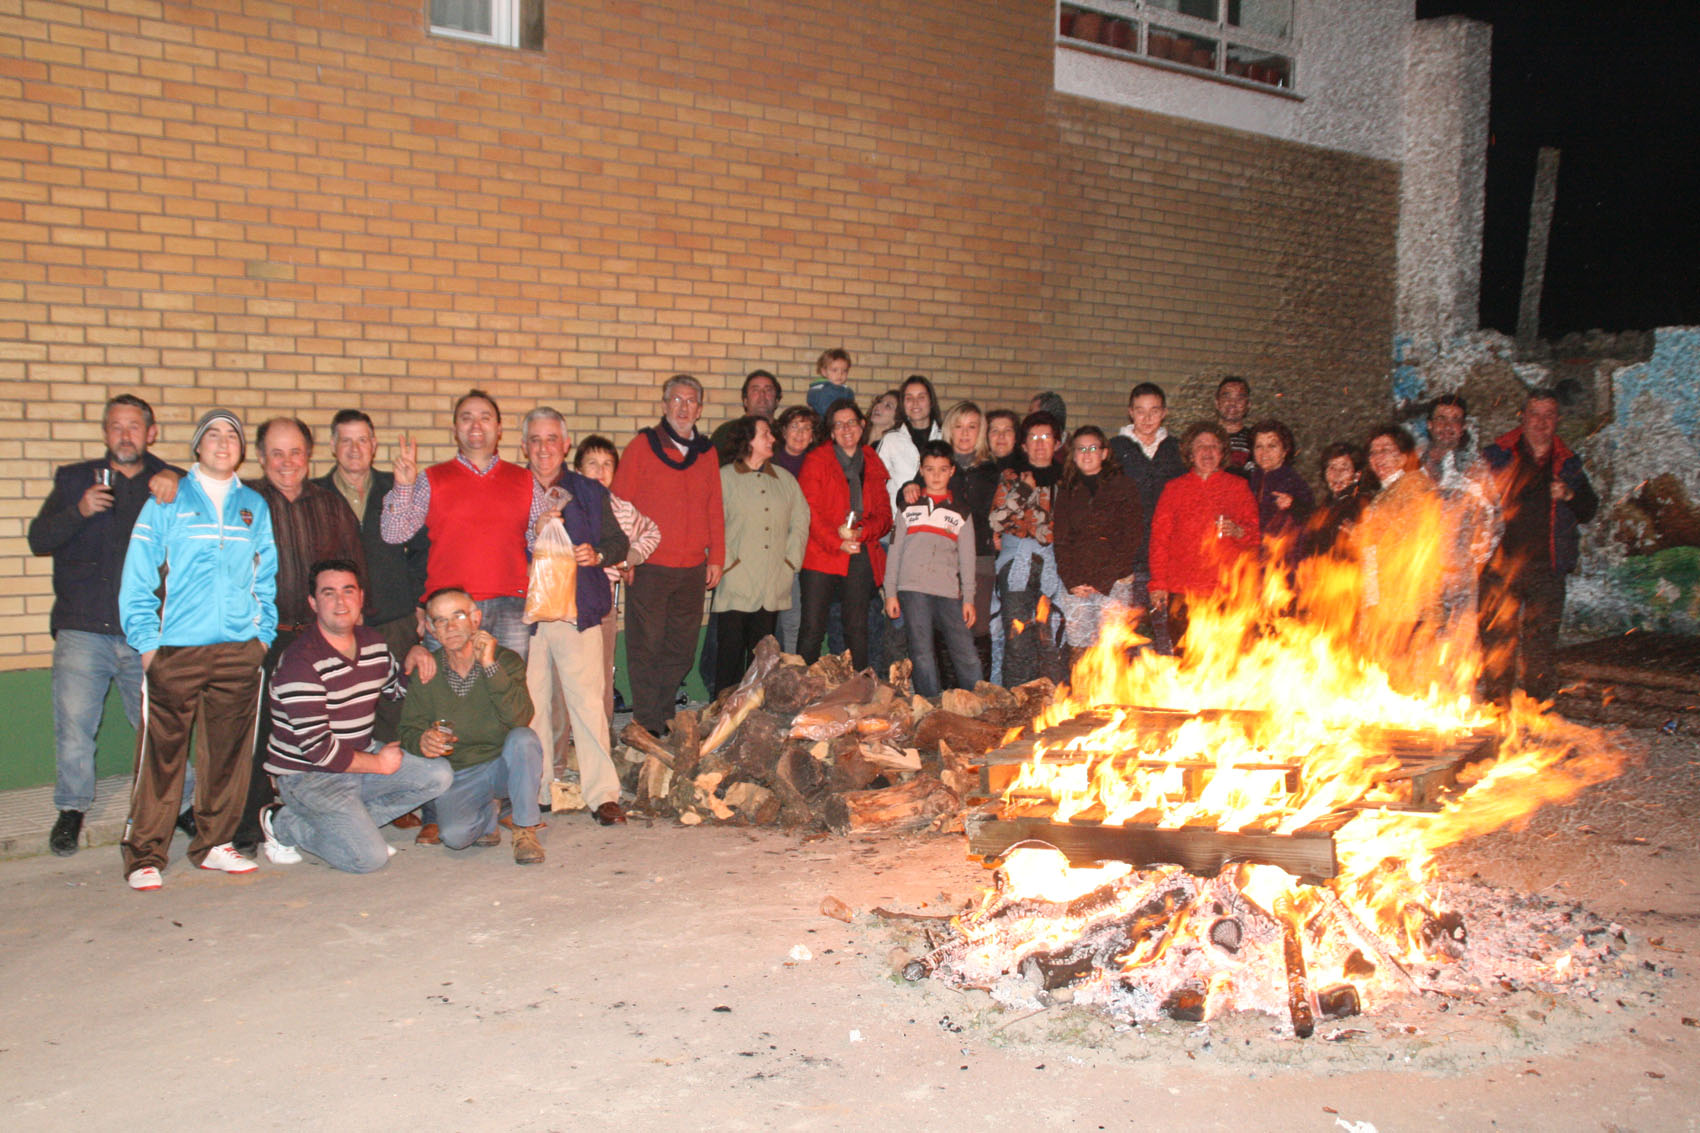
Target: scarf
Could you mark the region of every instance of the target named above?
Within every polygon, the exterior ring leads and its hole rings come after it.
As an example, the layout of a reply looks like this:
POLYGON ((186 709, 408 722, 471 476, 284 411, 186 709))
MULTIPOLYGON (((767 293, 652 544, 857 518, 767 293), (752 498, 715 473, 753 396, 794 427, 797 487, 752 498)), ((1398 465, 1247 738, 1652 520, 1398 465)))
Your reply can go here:
POLYGON ((665 465, 676 470, 682 470, 690 468, 700 455, 715 451, 713 444, 701 432, 694 429, 691 438, 680 437, 664 416, 659 423, 658 427, 644 430, 652 451, 665 465), (684 447, 686 451, 682 457, 678 455, 675 445, 684 447))

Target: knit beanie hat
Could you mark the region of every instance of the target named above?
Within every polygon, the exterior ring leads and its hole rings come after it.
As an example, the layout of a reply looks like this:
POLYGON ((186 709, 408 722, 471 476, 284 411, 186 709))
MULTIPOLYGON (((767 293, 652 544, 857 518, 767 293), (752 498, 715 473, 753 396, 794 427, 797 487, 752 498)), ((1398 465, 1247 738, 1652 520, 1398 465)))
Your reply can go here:
POLYGON ((245 458, 245 440, 242 423, 232 411, 225 409, 211 409, 200 418, 195 428, 191 442, 191 458, 198 454, 199 445, 210 425, 216 421, 225 421, 235 430, 239 444, 239 461, 245 458))

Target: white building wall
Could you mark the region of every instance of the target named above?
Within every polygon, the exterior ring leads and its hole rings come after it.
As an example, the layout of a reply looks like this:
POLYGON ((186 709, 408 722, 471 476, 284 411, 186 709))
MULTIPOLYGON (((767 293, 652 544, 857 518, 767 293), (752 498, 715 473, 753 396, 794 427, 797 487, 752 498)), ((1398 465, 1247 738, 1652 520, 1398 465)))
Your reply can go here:
POLYGON ((1265 90, 1058 44, 1054 85, 1057 91, 1394 162, 1404 159, 1403 92, 1408 46, 1414 22, 1414 0, 1298 0, 1295 16, 1297 72, 1294 92, 1265 90))

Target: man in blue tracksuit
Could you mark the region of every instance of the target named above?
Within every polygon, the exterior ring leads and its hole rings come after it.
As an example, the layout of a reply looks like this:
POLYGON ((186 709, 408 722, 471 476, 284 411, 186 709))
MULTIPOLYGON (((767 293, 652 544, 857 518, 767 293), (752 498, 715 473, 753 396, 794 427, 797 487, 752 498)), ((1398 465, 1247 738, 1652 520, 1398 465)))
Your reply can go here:
POLYGON ((132 801, 121 847, 127 882, 137 890, 159 889, 183 786, 191 729, 198 729, 195 813, 197 832, 189 847, 189 859, 201 868, 243 874, 256 866, 230 846, 247 792, 264 653, 276 634, 276 551, 269 509, 261 496, 235 478, 245 452, 241 421, 229 410, 211 410, 198 422, 191 445, 196 461, 170 505, 148 500, 135 523, 122 575, 118 608, 125 637, 142 658, 145 686, 132 801))

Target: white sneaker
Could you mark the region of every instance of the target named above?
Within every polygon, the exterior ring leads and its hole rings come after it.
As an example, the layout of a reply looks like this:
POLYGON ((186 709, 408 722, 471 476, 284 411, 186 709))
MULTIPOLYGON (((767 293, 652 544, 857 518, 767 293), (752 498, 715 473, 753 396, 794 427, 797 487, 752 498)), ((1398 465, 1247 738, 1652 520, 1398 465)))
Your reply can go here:
POLYGON ((296 847, 282 843, 276 837, 273 830, 273 818, 278 806, 269 806, 262 809, 259 816, 259 822, 263 837, 263 850, 268 860, 273 864, 286 865, 299 864, 303 859, 301 853, 296 847))
POLYGON ((132 889, 139 891, 151 891, 160 889, 162 885, 162 876, 160 870, 155 867, 140 867, 127 876, 127 882, 132 889))
POLYGON ((206 870, 220 871, 232 874, 243 874, 255 871, 257 867, 256 863, 238 853, 229 842, 213 847, 208 851, 199 868, 206 870))

